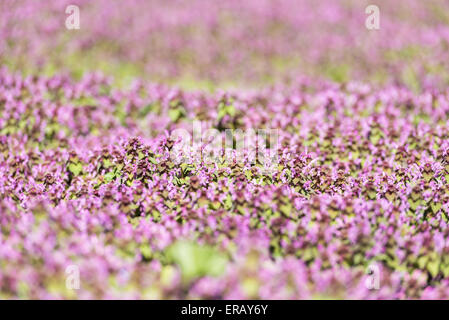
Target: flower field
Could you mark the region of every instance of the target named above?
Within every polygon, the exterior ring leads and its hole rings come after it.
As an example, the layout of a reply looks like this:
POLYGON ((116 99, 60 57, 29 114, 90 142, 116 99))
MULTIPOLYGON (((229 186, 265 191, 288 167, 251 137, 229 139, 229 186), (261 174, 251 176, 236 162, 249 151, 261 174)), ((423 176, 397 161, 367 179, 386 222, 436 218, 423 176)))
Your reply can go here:
POLYGON ((69 31, 64 25, 68 1, 5 1, 0 2, 0 299, 449 299, 449 4, 438 1, 378 1, 382 20, 379 31, 365 28, 365 1, 228 0, 224 1, 79 1, 81 29, 69 31), (178 158, 173 151, 184 145, 172 135, 179 129, 191 134, 195 123, 224 141, 229 131, 277 130, 276 145, 265 142, 276 156, 270 167, 249 155, 236 156, 236 140, 226 150, 224 144, 212 145, 202 136, 197 149, 178 158), (207 162, 204 146, 216 156, 207 162))

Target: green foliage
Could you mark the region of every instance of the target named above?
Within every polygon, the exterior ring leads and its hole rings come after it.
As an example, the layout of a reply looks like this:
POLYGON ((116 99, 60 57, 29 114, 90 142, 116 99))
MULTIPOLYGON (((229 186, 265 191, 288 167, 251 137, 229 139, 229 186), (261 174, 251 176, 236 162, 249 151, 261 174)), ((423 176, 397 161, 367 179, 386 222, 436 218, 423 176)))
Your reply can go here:
POLYGON ((83 169, 83 167, 82 163, 76 162, 78 163, 73 162, 68 165, 68 170, 75 176, 79 176, 83 169))
POLYGON ((224 272, 228 261, 227 257, 216 249, 209 246, 203 246, 193 242, 187 241, 178 241, 167 249, 167 256, 168 260, 173 262, 179 266, 184 281, 189 281, 195 278, 203 276, 219 276, 224 272))

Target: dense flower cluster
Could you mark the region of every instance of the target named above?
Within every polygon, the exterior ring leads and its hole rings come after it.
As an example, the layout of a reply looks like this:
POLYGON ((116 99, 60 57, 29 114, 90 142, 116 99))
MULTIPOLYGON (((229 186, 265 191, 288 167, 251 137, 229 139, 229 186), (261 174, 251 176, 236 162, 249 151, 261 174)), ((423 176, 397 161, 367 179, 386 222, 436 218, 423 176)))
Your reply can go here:
POLYGON ((353 81, 345 84, 300 80, 289 86, 276 86, 261 90, 240 90, 211 93, 181 90, 170 86, 148 84, 136 81, 127 89, 113 87, 111 79, 96 73, 87 75, 78 81, 66 76, 22 76, 3 69, 0 75, 0 298, 368 298, 449 298, 449 292, 449 141, 449 91, 430 89, 418 94, 399 86, 374 87, 353 81), (174 163, 169 155, 177 142, 169 133, 178 128, 188 128, 196 120, 223 133, 225 129, 274 128, 279 130, 278 161, 275 172, 263 173, 260 164, 226 159, 212 163, 174 163), (74 265, 80 270, 80 290, 73 290, 66 287, 66 268, 74 265), (377 265, 380 277, 379 289, 367 286, 367 267, 377 265))

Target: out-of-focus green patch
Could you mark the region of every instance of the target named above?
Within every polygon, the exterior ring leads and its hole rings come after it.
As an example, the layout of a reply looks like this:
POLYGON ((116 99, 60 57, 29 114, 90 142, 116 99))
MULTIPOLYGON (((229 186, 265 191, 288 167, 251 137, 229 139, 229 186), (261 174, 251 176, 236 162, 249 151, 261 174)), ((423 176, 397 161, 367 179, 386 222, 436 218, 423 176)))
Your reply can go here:
POLYGON ((416 93, 420 92, 420 85, 418 77, 416 73, 413 69, 411 66, 407 67, 402 71, 401 78, 404 83, 405 84, 412 90, 416 93))
POLYGON ((50 277, 47 281, 45 285, 47 289, 48 293, 49 293, 56 296, 61 296, 70 299, 74 299, 77 297, 76 292, 76 290, 69 289, 66 285, 66 281, 65 281, 64 277, 58 276, 60 277, 50 277))
POLYGON ((248 297, 257 297, 259 292, 260 284, 257 278, 253 277, 248 277, 243 280, 241 284, 243 290, 248 297))
POLYGON ((437 5, 434 4, 436 3, 429 3, 429 7, 431 11, 432 16, 435 21, 440 23, 449 25, 449 12, 446 11, 441 9, 441 7, 437 5))
POLYGON ((167 249, 166 254, 168 260, 178 265, 181 271, 183 280, 187 282, 195 278, 203 276, 220 276, 225 270, 228 260, 225 254, 212 247, 204 245, 200 245, 196 243, 188 241, 183 241, 179 240, 167 249))
POLYGON ((220 103, 218 107, 218 120, 220 120, 226 115, 228 115, 232 117, 235 116, 236 112, 236 111, 235 107, 231 104, 228 104, 220 103))
POLYGON ((78 99, 75 99, 71 100, 71 103, 75 106, 81 106, 96 105, 97 103, 96 99, 92 98, 94 97, 83 96, 78 99))
POLYGON ((147 260, 150 260, 152 256, 152 252, 151 246, 147 243, 144 244, 140 246, 140 251, 143 258, 147 260))
POLYGON ((195 79, 193 76, 185 75, 183 76, 169 81, 169 84, 171 84, 179 87, 184 90, 189 91, 197 91, 195 90, 201 91, 212 92, 216 89, 216 85, 211 81, 195 79))
POLYGON ((385 57, 387 61, 395 62, 396 61, 410 61, 414 59, 418 58, 424 54, 425 54, 426 50, 426 49, 417 45, 409 45, 397 50, 389 50, 385 52, 385 57))
POLYGON ((323 72, 325 76, 336 82, 341 83, 346 82, 349 80, 350 76, 350 69, 349 65, 345 64, 340 64, 332 63, 334 64, 329 64, 324 66, 323 72))

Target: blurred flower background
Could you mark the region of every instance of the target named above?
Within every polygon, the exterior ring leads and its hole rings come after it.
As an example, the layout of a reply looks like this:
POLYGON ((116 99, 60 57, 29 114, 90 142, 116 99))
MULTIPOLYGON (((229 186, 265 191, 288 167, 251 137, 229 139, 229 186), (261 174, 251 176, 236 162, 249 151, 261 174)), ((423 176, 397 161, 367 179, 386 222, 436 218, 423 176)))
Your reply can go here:
POLYGON ((381 10, 381 29, 372 31, 365 28, 365 9, 371 2, 350 0, 336 1, 279 0, 217 1, 192 0, 154 1, 129 0, 125 3, 113 0, 77 1, 81 14, 81 29, 76 31, 64 29, 65 9, 70 1, 48 1, 44 3, 22 0, 12 1, 6 0, 1 3, 1 62, 14 70, 52 74, 65 70, 77 76, 97 69, 119 78, 137 76, 159 81, 211 88, 217 85, 250 86, 292 81, 302 74, 331 79, 340 82, 350 80, 367 80, 377 83, 400 83, 416 88, 448 83, 449 4, 445 1, 433 0, 426 1, 410 0, 390 1, 380 0, 375 3, 381 10))

